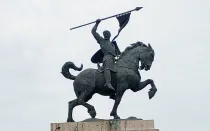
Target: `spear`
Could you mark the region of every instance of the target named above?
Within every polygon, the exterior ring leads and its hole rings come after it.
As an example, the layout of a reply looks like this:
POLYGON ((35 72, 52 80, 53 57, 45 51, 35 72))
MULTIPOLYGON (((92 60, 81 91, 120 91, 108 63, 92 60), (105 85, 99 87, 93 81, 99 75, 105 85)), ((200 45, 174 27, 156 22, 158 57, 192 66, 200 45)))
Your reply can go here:
MULTIPOLYGON (((114 15, 104 18, 101 19, 101 21, 104 20, 114 17, 128 13, 129 13, 133 11, 138 11, 144 7, 136 7, 136 8, 125 12, 114 15)), ((91 24, 95 23, 97 21, 94 21, 92 22, 78 26, 71 28, 69 29, 71 30, 81 27, 91 24)))

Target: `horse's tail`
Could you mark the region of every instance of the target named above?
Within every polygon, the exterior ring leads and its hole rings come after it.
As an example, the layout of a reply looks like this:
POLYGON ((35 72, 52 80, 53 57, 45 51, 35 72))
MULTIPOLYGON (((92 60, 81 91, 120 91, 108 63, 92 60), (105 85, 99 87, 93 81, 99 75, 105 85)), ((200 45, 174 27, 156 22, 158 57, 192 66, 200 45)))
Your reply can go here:
POLYGON ((61 72, 65 78, 72 80, 75 80, 76 76, 71 75, 71 72, 70 74, 69 69, 73 69, 79 71, 81 71, 83 68, 83 64, 81 64, 81 67, 76 67, 73 62, 67 62, 63 65, 62 70, 62 72, 61 72))

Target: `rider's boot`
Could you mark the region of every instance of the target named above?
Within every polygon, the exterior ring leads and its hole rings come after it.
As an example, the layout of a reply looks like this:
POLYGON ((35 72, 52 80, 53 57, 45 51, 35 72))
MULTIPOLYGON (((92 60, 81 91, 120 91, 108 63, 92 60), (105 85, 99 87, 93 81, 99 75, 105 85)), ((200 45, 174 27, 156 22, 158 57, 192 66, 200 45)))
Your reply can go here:
POLYGON ((104 70, 104 76, 106 83, 107 84, 103 85, 110 89, 114 91, 115 90, 111 84, 111 75, 110 70, 104 70))

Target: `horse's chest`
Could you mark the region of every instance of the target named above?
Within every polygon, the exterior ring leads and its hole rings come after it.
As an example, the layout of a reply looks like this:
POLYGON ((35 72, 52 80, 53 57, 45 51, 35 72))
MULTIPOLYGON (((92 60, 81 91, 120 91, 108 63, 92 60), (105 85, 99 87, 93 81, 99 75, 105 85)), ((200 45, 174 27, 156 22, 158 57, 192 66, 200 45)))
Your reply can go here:
POLYGON ((129 84, 129 88, 135 87, 138 86, 138 85, 140 81, 140 77, 135 73, 136 74, 131 73, 133 74, 128 74, 127 78, 128 77, 127 79, 129 84))
POLYGON ((131 88, 137 86, 138 86, 138 85, 140 81, 140 75, 139 75, 134 71, 131 69, 123 69, 122 71, 121 69, 119 73, 118 71, 118 80, 120 80, 120 82, 124 82, 128 83, 129 88, 131 88))

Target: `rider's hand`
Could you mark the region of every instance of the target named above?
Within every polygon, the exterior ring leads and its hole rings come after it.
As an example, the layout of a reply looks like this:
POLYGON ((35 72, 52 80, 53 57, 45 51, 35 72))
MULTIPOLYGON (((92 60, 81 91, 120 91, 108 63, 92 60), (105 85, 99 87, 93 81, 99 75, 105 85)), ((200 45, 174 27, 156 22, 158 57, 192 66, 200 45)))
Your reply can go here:
POLYGON ((98 25, 101 21, 101 19, 97 19, 96 22, 98 25))

